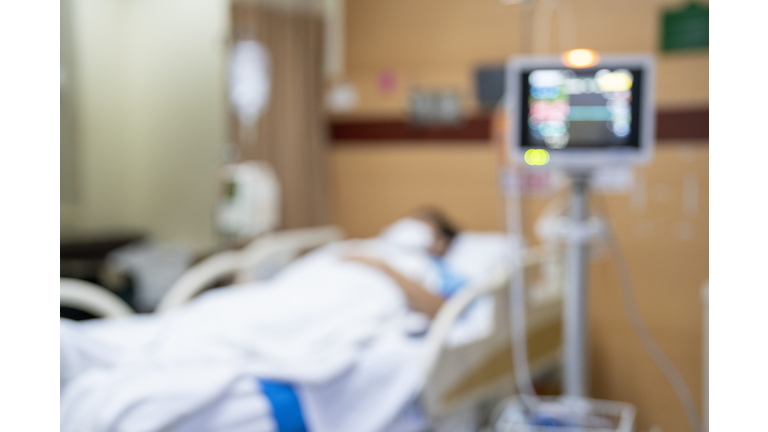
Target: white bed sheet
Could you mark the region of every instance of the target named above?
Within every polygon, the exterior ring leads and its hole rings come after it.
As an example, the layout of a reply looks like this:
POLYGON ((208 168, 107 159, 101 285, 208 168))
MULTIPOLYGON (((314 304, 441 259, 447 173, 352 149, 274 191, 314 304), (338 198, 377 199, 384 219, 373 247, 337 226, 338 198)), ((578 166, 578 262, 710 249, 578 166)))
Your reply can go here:
MULTIPOLYGON (((349 419, 350 429, 345 429, 324 414, 334 412, 336 399, 311 396, 344 376, 352 376, 349 382, 359 386, 349 371, 370 348, 394 335, 392 340, 402 343, 405 337, 401 323, 407 312, 407 303, 397 284, 381 272, 363 264, 344 260, 339 257, 348 245, 333 245, 301 258, 269 282, 254 286, 215 290, 203 295, 182 309, 146 318, 132 317, 116 322, 97 322, 89 324, 62 323, 61 343, 62 359, 61 428, 64 432, 122 430, 153 432, 164 429, 220 400, 234 384, 245 376, 286 381, 313 388, 306 391, 308 412, 316 412, 315 432, 362 432, 379 430, 394 417, 417 387, 417 383, 406 385, 392 380, 386 391, 371 391, 378 415, 349 419)), ((368 242, 365 246, 379 251, 398 270, 415 278, 428 276, 429 257, 408 255, 368 242)), ((357 399, 363 407, 362 399, 350 397, 346 405, 351 407, 357 399)), ((409 377, 403 368, 403 382, 409 377)))
MULTIPOLYGON (((381 432, 423 432, 429 430, 430 425, 416 399, 420 386, 420 364, 422 340, 410 338, 402 339, 392 335, 377 341, 350 370, 331 382, 323 385, 298 386, 297 391, 303 416, 309 431, 360 431, 369 430, 381 432)), ((256 377, 243 377, 234 382, 219 400, 188 417, 168 432, 278 432, 269 400, 261 393, 256 377)))
MULTIPOLYGON (((257 380, 252 377, 243 377, 233 384, 227 392, 216 402, 186 418, 167 432, 278 432, 278 428, 274 418, 269 400, 260 390, 257 380)), ((416 400, 412 400, 403 406, 392 421, 379 432, 424 432, 430 430, 430 423, 416 400)), ((307 428, 310 432, 315 430, 311 421, 307 420, 307 428)))
MULTIPOLYGON (((74 385, 68 388, 62 406, 62 430, 79 430, 84 421, 83 411, 99 407, 100 415, 90 419, 87 430, 107 430, 106 423, 115 431, 154 430, 162 419, 164 429, 175 432, 238 431, 277 432, 269 403, 259 389, 257 375, 245 373, 237 375, 226 364, 175 366, 171 368, 123 368, 112 372, 108 368, 93 370, 77 377, 74 385), (112 421, 126 414, 121 400, 128 400, 137 404, 136 413, 129 413, 126 420, 112 421), (113 391, 119 391, 122 397, 114 399, 113 391), (218 395, 210 391, 220 387, 218 395), (72 404, 79 405, 80 409, 73 409, 72 404)), ((416 398, 423 384, 421 375, 423 339, 411 337, 401 331, 387 331, 371 342, 348 370, 328 382, 296 385, 304 417, 312 432, 344 432, 383 431, 416 432, 426 430, 428 422, 417 405, 416 398)), ((81 329, 75 324, 62 321, 62 365, 68 364, 70 375, 77 375, 82 366, 71 362, 96 361, 103 366, 113 363, 115 359, 106 357, 103 341, 96 338, 121 334, 131 337, 130 344, 139 344, 150 332, 130 331, 129 322, 118 322, 117 332, 109 332, 104 326, 93 326, 95 338, 78 333, 81 329)), ((149 320, 142 317, 136 321, 143 330, 150 330, 149 320)))
POLYGON ((185 432, 212 430, 225 432, 275 430, 268 404, 257 390, 256 377, 296 382, 307 421, 314 432, 419 431, 427 424, 414 401, 423 384, 421 357, 422 340, 407 335, 405 298, 389 278, 361 264, 342 262, 337 256, 352 245, 374 251, 404 274, 429 286, 435 285, 436 274, 428 257, 398 254, 372 241, 356 241, 332 245, 301 259, 268 283, 211 291, 181 310, 154 317, 136 317, 107 324, 98 322, 84 325, 62 324, 62 431, 153 431, 163 429, 185 432), (95 353, 97 368, 86 373, 88 356, 80 353, 95 353), (281 312, 280 304, 292 304, 290 317, 281 312))

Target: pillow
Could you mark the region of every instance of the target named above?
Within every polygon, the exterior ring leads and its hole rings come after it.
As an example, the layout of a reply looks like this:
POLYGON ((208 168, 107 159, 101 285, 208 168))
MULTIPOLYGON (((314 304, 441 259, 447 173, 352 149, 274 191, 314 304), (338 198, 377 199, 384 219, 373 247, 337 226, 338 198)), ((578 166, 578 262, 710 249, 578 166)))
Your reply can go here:
POLYGON ((402 218, 385 228, 381 233, 378 238, 387 243, 393 246, 414 250, 425 251, 433 244, 435 240, 433 230, 428 223, 412 218, 402 218))
POLYGON ((479 283, 491 275, 494 269, 511 262, 512 256, 512 247, 510 237, 504 232, 480 232, 466 231, 458 234, 452 243, 444 258, 446 264, 453 272, 467 279, 466 287, 479 283))

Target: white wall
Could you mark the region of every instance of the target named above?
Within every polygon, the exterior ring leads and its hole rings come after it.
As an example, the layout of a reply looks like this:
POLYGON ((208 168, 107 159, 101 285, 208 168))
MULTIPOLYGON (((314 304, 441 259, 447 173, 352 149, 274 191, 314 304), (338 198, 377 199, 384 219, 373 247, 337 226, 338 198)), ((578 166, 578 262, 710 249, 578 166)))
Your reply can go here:
POLYGON ((61 73, 60 106, 60 201, 62 205, 73 205, 78 199, 76 147, 76 111, 74 102, 76 84, 73 78, 72 69, 73 63, 72 50, 73 46, 72 33, 71 0, 60 0, 60 61, 61 73))
POLYGON ((70 81, 77 84, 74 95, 77 112, 77 138, 76 147, 78 187, 78 200, 62 207, 61 222, 63 226, 102 227, 126 225, 125 209, 129 203, 117 197, 125 196, 128 146, 125 137, 123 84, 124 80, 120 53, 123 49, 128 2, 119 1, 75 0, 71 2, 73 25, 73 58, 70 81))
POLYGON ((217 192, 216 172, 220 147, 226 141, 225 54, 229 7, 228 0, 74 0, 75 53, 78 84, 78 150, 80 198, 74 209, 62 209, 62 227, 98 228, 126 227, 142 229, 163 241, 187 244, 198 249, 210 247, 214 241, 213 215, 217 192))

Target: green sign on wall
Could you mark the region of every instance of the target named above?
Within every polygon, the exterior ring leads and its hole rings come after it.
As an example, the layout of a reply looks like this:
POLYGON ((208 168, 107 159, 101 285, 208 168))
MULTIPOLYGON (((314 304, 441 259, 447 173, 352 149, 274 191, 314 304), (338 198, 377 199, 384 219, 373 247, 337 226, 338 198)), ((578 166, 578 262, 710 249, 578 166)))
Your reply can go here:
POLYGON ((704 4, 691 2, 679 9, 664 11, 662 19, 662 35, 661 47, 662 51, 673 51, 707 49, 709 44, 709 13, 708 4, 704 4))

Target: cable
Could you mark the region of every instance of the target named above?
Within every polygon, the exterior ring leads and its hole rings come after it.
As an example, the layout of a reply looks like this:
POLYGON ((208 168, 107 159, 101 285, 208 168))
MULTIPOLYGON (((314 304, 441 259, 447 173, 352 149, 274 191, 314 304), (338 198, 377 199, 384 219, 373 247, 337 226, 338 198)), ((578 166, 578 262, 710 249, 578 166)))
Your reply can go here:
MULTIPOLYGON (((523 257, 525 250, 522 231, 521 190, 519 179, 512 178, 505 187, 507 218, 507 230, 510 236, 514 253, 514 263, 510 280, 510 325, 515 381, 522 400, 528 409, 533 410, 538 404, 538 398, 534 389, 528 363, 526 332, 526 305, 524 285, 524 262, 523 257)), ((505 174, 514 175, 518 173, 506 171, 505 174)))
POLYGON ((643 320, 635 300, 631 277, 626 259, 616 237, 608 214, 607 207, 602 196, 598 196, 601 209, 606 216, 609 246, 614 256, 614 263, 619 277, 623 303, 626 313, 635 332, 652 360, 665 376, 674 389, 685 411, 692 432, 698 432, 702 431, 699 414, 689 388, 675 366, 656 342, 643 320))
MULTIPOLYGON (((515 369, 515 379, 522 401, 529 412, 534 412, 541 402, 533 386, 527 356, 525 295, 522 256, 524 249, 522 240, 521 211, 521 194, 519 182, 512 181, 507 190, 507 227, 518 253, 510 285, 511 331, 515 369)), ((614 262, 619 277, 623 304, 630 323, 649 356, 671 384, 683 406, 692 432, 698 432, 702 430, 697 407, 687 385, 677 369, 656 342, 643 320, 636 303, 631 277, 626 259, 616 237, 603 197, 599 195, 599 203, 602 211, 606 216, 609 247, 614 257, 614 262)))
MULTIPOLYGON (((528 362, 526 334, 526 306, 524 286, 524 256, 526 249, 524 238, 522 219, 521 179, 519 170, 514 169, 506 158, 502 158, 502 162, 499 167, 499 179, 505 200, 505 222, 514 259, 510 281, 510 295, 509 299, 510 317, 510 326, 515 383, 524 405, 530 410, 534 410, 539 401, 532 383, 528 362)), ((495 142, 502 147, 500 153, 503 154, 506 147, 506 131, 502 130, 500 135, 494 135, 495 142)), ((496 105, 496 111, 508 110, 506 94, 496 105)), ((499 131, 498 126, 494 124, 493 131, 499 131)))

